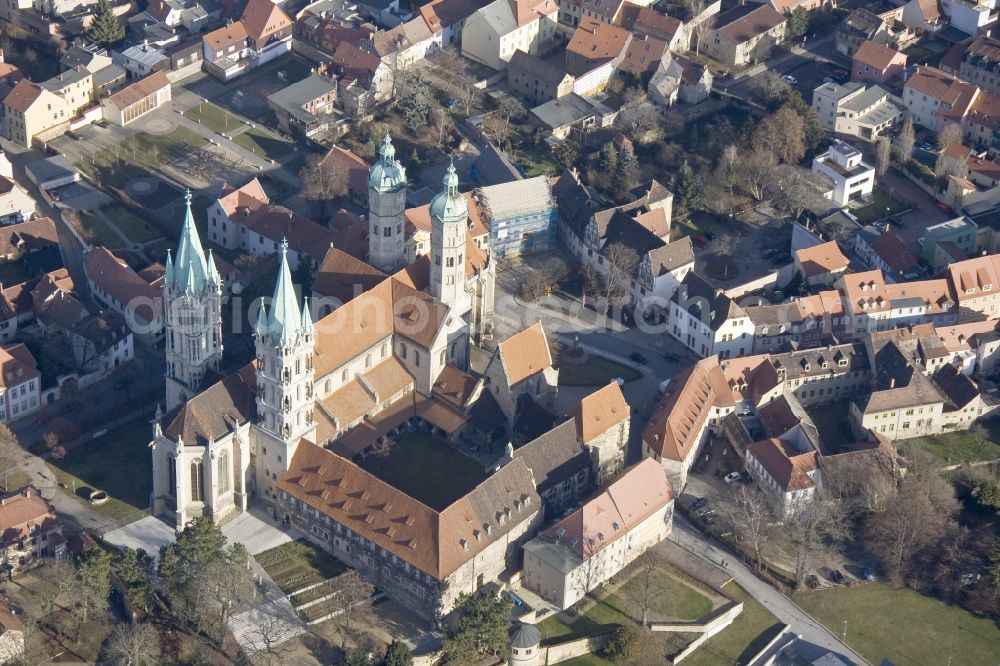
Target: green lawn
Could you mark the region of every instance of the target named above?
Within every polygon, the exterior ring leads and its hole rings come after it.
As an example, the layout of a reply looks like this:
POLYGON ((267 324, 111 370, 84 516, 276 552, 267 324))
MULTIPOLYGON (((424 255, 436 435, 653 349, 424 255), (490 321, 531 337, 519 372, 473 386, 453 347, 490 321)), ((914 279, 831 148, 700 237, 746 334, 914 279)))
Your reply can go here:
POLYGON ((119 236, 108 226, 106 222, 93 213, 85 212, 81 212, 79 216, 83 234, 85 238, 89 238, 94 243, 113 249, 121 248, 126 245, 119 236))
POLYGON ((977 617, 965 611, 908 589, 897 589, 885 584, 876 583, 853 587, 801 593, 795 596, 796 602, 838 635, 843 631, 843 621, 847 619, 847 643, 874 664, 888 658, 898 666, 933 664, 994 664, 1000 654, 1000 629, 990 620, 977 617))
POLYGON ((603 357, 591 354, 583 363, 574 363, 566 361, 560 363, 558 385, 563 386, 602 386, 608 384, 613 378, 620 377, 626 382, 641 378, 641 373, 637 370, 603 357))
POLYGON ((134 243, 144 243, 161 236, 160 232, 146 221, 135 214, 131 210, 120 205, 114 205, 103 210, 106 216, 134 243))
POLYGON ((184 116, 204 126, 217 133, 230 133, 245 124, 240 119, 225 109, 210 102, 203 102, 184 111, 184 116))
POLYGON ((729 595, 744 603, 743 611, 731 625, 705 643, 682 663, 694 666, 718 666, 722 664, 746 663, 747 659, 765 646, 776 634, 780 627, 776 618, 744 590, 734 583, 728 583, 724 589, 729 595))
POLYGON ((369 456, 362 464, 371 473, 435 510, 442 510, 480 483, 486 476, 481 464, 458 451, 444 441, 423 433, 403 433, 385 457, 376 455, 369 456))
MULTIPOLYGON (((585 614, 569 624, 554 616, 542 622, 539 626, 545 640, 554 640, 596 633, 610 625, 619 625, 638 622, 642 618, 635 601, 641 592, 640 576, 634 576, 619 589, 594 603, 585 614)), ((671 575, 665 567, 657 571, 656 584, 658 592, 649 616, 652 621, 671 620, 694 621, 708 614, 713 608, 713 602, 702 593, 671 575)))
POLYGON ((110 501, 102 505, 93 507, 95 511, 118 520, 127 519, 148 508, 150 493, 152 489, 152 457, 148 444, 153 439, 148 416, 142 416, 95 439, 69 450, 65 458, 61 460, 51 460, 47 463, 66 493, 75 495, 83 502, 89 503, 88 499, 91 489, 105 490, 110 496, 110 501))
POLYGON ((277 161, 289 154, 293 149, 293 144, 270 133, 259 127, 253 127, 233 138, 234 142, 259 156, 272 160, 277 161))
POLYGON ((318 583, 335 577, 347 570, 346 566, 327 552, 303 540, 286 543, 258 554, 254 558, 274 581, 286 594, 314 583, 318 583))
POLYGON ((907 440, 901 444, 902 448, 911 447, 919 447, 934 454, 943 462, 949 464, 1000 459, 1000 419, 992 418, 984 421, 973 429, 977 431, 957 431, 934 436, 916 438, 907 440))
POLYGON ((876 187, 873 192, 871 201, 865 206, 851 210, 851 213, 856 216, 862 224, 866 224, 882 218, 887 215, 887 208, 889 214, 905 209, 905 205, 892 197, 880 187, 876 187))

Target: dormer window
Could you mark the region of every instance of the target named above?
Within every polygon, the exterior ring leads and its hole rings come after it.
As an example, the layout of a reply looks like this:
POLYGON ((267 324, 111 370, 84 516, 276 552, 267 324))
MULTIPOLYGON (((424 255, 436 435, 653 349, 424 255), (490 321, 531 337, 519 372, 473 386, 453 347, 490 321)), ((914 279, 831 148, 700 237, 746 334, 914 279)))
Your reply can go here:
POLYGON ((966 294, 969 295, 973 294, 975 290, 975 288, 967 288, 965 291, 966 294))
POLYGON ((987 291, 991 291, 992 287, 992 285, 991 284, 987 284, 982 286, 982 291, 986 292, 987 291))
POLYGON ((838 366, 843 367, 847 366, 848 361, 846 360, 848 359, 840 359, 838 362, 838 366))

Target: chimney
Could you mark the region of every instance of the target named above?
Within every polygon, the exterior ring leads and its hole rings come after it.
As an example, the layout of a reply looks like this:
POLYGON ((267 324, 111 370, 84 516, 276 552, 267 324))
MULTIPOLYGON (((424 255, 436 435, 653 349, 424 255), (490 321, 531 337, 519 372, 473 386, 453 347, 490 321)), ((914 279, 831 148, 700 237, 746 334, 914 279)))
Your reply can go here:
POLYGON ((4 63, 5 61, 5 56, 4 51, 1 47, 0 50, 0 63, 4 63))
POLYGON ((893 378, 890 378, 890 382, 889 385, 890 389, 894 389, 895 387, 896 381, 895 377, 891 377, 893 378))

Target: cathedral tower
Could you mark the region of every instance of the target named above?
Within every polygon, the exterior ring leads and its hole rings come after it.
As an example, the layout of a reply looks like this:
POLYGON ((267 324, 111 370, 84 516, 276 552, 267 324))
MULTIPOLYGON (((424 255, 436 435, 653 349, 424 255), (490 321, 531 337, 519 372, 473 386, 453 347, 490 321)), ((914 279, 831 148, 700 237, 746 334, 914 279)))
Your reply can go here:
POLYGON ((256 372, 258 426, 268 443, 261 442, 257 456, 266 487, 286 468, 301 437, 313 438, 315 434, 313 380, 314 329, 307 300, 299 307, 287 258, 287 241, 283 240, 280 249, 280 267, 272 299, 268 309, 261 305, 255 327, 257 365, 256 372))
POLYGON ((386 273, 393 273, 404 265, 405 238, 406 178, 405 169, 395 157, 395 151, 388 131, 379 152, 379 159, 370 169, 368 188, 369 202, 369 242, 368 263, 386 273))
POLYGON ((222 356, 222 316, 221 311, 222 283, 210 250, 205 253, 191 211, 191 192, 185 193, 186 209, 178 250, 175 259, 168 253, 166 261, 163 291, 163 301, 165 321, 166 391, 166 406, 168 411, 198 393, 207 370, 217 370, 222 356))
POLYGON ((455 316, 464 317, 470 309, 470 299, 466 290, 465 269, 465 258, 468 212, 466 197, 458 190, 458 177, 452 161, 444 177, 444 190, 433 199, 430 209, 432 226, 431 235, 431 272, 430 293, 449 307, 455 316))

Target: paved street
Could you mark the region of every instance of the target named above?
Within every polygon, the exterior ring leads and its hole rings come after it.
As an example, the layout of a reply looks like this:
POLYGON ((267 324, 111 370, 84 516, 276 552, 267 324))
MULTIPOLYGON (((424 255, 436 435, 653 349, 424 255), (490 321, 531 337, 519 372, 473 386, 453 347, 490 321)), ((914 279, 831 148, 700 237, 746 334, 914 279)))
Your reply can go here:
POLYGON ((844 654, 860 664, 868 664, 869 662, 845 645, 841 640, 786 597, 758 577, 746 566, 729 553, 710 542, 706 536, 698 531, 682 517, 675 513, 674 528, 669 539, 689 551, 718 566, 725 562, 724 570, 756 600, 792 630, 806 640, 844 654))

